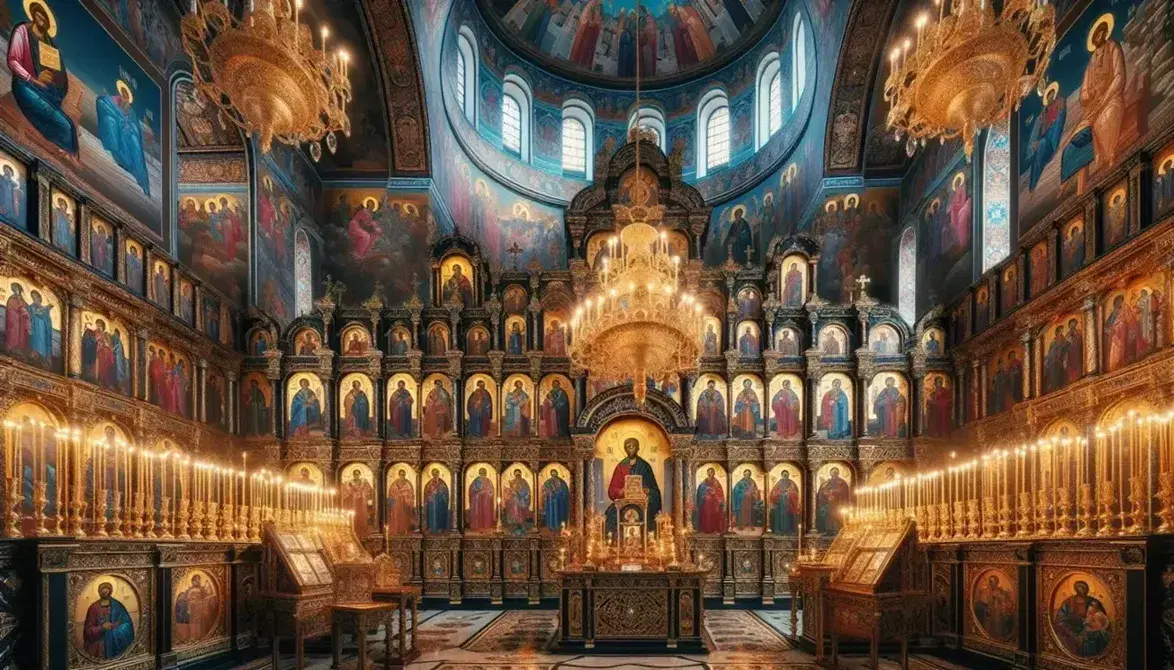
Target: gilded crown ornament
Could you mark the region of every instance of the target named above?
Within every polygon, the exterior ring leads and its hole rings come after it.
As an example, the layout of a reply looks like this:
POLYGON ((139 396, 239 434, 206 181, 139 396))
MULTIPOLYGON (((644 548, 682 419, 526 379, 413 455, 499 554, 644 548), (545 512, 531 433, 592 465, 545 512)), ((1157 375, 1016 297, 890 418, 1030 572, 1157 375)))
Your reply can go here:
POLYGON ((935 23, 924 13, 915 20, 916 38, 905 38, 890 53, 890 73, 885 83, 884 98, 890 105, 886 123, 899 141, 904 137, 909 157, 929 139, 946 140, 961 137, 969 160, 977 133, 1006 117, 1034 89, 1042 95, 1047 85, 1043 75, 1056 41, 1054 8, 1044 0, 1007 0, 997 14, 991 0, 954 0, 947 9, 945 0, 935 0, 939 15, 935 23))
POLYGON ((348 73, 349 54, 340 49, 328 55, 329 28, 322 26, 317 46, 308 26, 298 21, 302 0, 249 0, 240 19, 223 2, 192 0, 190 11, 182 20, 182 40, 193 66, 194 84, 199 94, 220 108, 223 117, 250 134, 257 133, 261 151, 269 152, 273 138, 290 146, 308 143, 311 156, 316 162, 321 156, 321 141, 332 154, 337 148, 337 131, 350 136, 350 122, 345 109, 352 96, 348 73))

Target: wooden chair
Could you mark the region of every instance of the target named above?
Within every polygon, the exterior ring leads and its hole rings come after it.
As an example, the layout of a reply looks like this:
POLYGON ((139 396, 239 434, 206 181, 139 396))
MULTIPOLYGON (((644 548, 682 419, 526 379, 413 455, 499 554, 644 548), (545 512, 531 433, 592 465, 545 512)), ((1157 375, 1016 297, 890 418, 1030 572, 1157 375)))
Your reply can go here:
MULTIPOLYGON (((418 612, 418 602, 422 594, 421 588, 403 585, 402 572, 390 555, 382 553, 374 557, 375 567, 375 586, 372 596, 375 601, 396 603, 399 613, 399 627, 398 664, 406 664, 420 654, 416 641, 416 632, 418 612), (407 640, 407 616, 409 609, 411 613, 412 629, 410 645, 407 640)), ((389 660, 392 653, 390 627, 387 632, 387 653, 389 660)))

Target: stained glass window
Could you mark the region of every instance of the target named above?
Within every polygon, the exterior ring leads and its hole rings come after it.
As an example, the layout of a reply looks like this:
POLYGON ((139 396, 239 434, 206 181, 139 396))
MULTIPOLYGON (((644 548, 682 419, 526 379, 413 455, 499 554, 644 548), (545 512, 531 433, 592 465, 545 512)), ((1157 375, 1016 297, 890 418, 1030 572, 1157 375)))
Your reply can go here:
POLYGON ((502 132, 503 146, 508 150, 517 154, 521 154, 521 111, 519 103, 513 96, 508 95, 503 98, 502 111, 502 132))
POLYGON ((984 149, 983 160, 983 224, 982 247, 984 272, 1007 258, 1010 252, 1010 210, 1011 164, 1009 120, 1005 120, 990 129, 984 149))
POLYGON ((791 106, 792 112, 796 109, 806 85, 806 73, 807 47, 805 39, 806 28, 801 15, 796 13, 793 26, 792 55, 792 91, 791 106))

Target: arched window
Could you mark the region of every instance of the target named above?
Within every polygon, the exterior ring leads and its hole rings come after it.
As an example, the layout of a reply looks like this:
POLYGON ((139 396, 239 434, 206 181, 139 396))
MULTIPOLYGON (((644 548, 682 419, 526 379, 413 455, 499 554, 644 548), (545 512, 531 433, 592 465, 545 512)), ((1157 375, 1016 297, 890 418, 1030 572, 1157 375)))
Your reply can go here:
POLYGON ((527 82, 515 74, 507 74, 503 82, 502 115, 502 135, 503 147, 524 162, 530 162, 531 117, 531 89, 527 82))
POLYGON ((294 264, 295 284, 295 312, 298 317, 311 312, 313 308, 313 289, 312 252, 308 235, 304 229, 299 229, 295 236, 294 264))
POLYGON ((727 94, 719 89, 714 89, 702 96, 698 109, 698 145, 697 177, 701 178, 710 172, 728 164, 730 156, 729 139, 729 108, 727 94))
POLYGON ((1010 253, 1010 161, 1009 118, 989 129, 983 153, 983 182, 982 251, 984 272, 1003 261, 1010 253))
POLYGON ((898 270, 899 275, 898 280, 899 286, 898 311, 908 324, 912 326, 915 322, 916 314, 916 237, 914 226, 909 226, 902 234, 899 245, 898 270))
POLYGON ((562 137, 562 163, 564 175, 590 180, 593 178, 594 126, 594 116, 590 107, 582 100, 572 99, 565 102, 563 106, 562 137))
POLYGON ((476 125, 477 74, 478 66, 475 37, 471 29, 467 26, 461 26, 457 36, 457 52, 455 82, 455 88, 456 98, 466 119, 472 124, 476 125))
POLYGON ((806 27, 801 14, 797 12, 794 18, 792 40, 792 82, 791 111, 795 111, 806 86, 807 53, 806 32, 806 27))
POLYGON ((764 57, 758 66, 755 105, 756 103, 755 145, 756 149, 761 148, 782 125, 782 111, 780 65, 780 58, 778 52, 771 52, 764 57))
POLYGON ((638 110, 633 110, 629 116, 629 122, 628 127, 629 131, 638 125, 649 131, 655 136, 657 144, 661 150, 667 154, 667 136, 664 115, 659 109, 651 107, 643 107, 638 110))

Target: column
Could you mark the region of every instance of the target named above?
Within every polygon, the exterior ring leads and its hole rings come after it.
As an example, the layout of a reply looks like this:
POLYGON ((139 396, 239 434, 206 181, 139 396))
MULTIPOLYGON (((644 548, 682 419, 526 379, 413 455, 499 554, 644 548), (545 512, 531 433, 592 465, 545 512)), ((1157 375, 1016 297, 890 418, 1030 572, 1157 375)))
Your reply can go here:
MULTIPOLYGON (((461 508, 461 502, 464 496, 463 487, 463 471, 461 463, 450 463, 449 466, 451 470, 453 484, 450 499, 450 521, 449 526, 451 532, 459 532, 458 522, 459 516, 458 512, 461 508)), ((459 573, 455 565, 451 575, 455 580, 459 573)))
POLYGON ((201 358, 197 362, 196 397, 195 404, 196 410, 193 414, 196 419, 202 423, 206 422, 206 392, 207 370, 208 365, 206 359, 201 358))
POLYGON ((572 522, 585 530, 584 505, 584 472, 587 465, 587 461, 581 460, 576 460, 574 470, 572 522))
POLYGON ((62 334, 66 339, 61 345, 67 361, 67 375, 72 378, 80 378, 82 374, 82 366, 80 346, 82 333, 82 313, 84 306, 83 297, 72 291, 69 295, 69 302, 62 334))
POLYGON ((1082 307, 1084 342, 1085 349, 1084 354, 1084 374, 1089 375, 1098 374, 1100 365, 1100 340, 1101 330, 1098 326, 1097 315, 1097 308, 1099 301, 1099 296, 1085 297, 1082 307))
POLYGON ((806 285, 808 288, 808 295, 804 296, 805 302, 811 298, 817 296, 817 287, 816 282, 819 258, 818 254, 808 258, 807 280, 806 285))
POLYGON ((137 351, 132 361, 132 377, 134 381, 134 397, 140 400, 147 400, 148 396, 148 391, 146 383, 146 368, 145 364, 148 348, 148 331, 145 329, 139 329, 135 335, 137 343, 137 351))
MULTIPOLYGON (((586 504, 591 511, 595 510, 595 501, 597 497, 594 478, 591 474, 591 469, 593 465, 593 458, 588 458, 583 461, 585 469, 586 489, 586 504)), ((586 529, 584 529, 585 533, 586 538, 586 529)))
POLYGON ((818 387, 819 379, 809 374, 806 378, 807 388, 807 401, 805 404, 805 425, 809 428, 806 432, 809 437, 814 437, 816 433, 816 414, 815 410, 817 399, 818 387))
POLYGON ((972 391, 967 401, 971 406, 973 419, 979 419, 983 417, 985 413, 986 401, 986 385, 983 381, 982 367, 978 359, 971 361, 971 372, 969 381, 972 391))
POLYGON ((1127 163, 1128 176, 1127 205, 1129 210, 1128 227, 1128 234, 1131 238, 1140 231, 1143 220, 1143 208, 1150 202, 1148 198, 1143 198, 1143 194, 1148 193, 1151 180, 1144 173, 1148 172, 1148 161, 1142 161, 1136 153, 1127 163))
POLYGON ((235 370, 229 370, 225 372, 226 384, 225 413, 227 431, 231 434, 237 434, 237 403, 239 395, 237 373, 235 370))
POLYGON ((452 380, 453 386, 453 405, 452 409, 453 415, 453 423, 455 431, 458 436, 463 435, 463 412, 460 411, 463 404, 463 381, 459 379, 452 380))
POLYGON ((1037 348, 1034 344, 1031 331, 1020 334, 1020 340, 1024 350, 1024 362, 1022 376, 1022 396, 1024 400, 1030 399, 1036 396, 1034 391, 1038 388, 1038 380, 1037 376, 1040 366, 1036 360, 1035 352, 1037 348))
POLYGON ((674 497, 674 511, 673 518, 674 528, 678 529, 683 528, 684 508, 684 493, 685 489, 683 459, 679 455, 674 455, 674 482, 675 486, 674 497))

